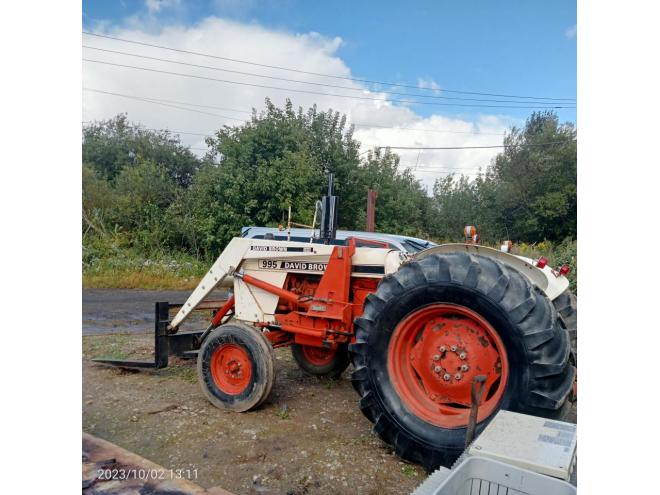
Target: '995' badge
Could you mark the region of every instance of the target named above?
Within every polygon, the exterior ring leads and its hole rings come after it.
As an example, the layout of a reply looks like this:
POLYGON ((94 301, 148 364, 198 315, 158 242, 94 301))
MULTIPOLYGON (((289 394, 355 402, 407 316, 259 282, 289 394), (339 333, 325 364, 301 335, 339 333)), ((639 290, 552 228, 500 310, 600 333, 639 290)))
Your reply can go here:
POLYGON ((327 263, 315 262, 294 261, 262 259, 264 260, 259 260, 259 267, 263 269, 272 269, 292 271, 301 271, 324 272, 327 267, 327 263))

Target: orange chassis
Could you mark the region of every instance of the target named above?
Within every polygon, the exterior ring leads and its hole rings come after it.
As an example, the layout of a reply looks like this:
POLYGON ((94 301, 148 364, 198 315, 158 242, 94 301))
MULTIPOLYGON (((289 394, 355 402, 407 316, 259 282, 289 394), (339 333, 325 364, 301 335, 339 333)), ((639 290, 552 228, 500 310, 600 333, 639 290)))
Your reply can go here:
MULTIPOLYGON (((250 275, 235 272, 233 276, 239 278, 245 283, 279 296, 279 302, 274 322, 261 322, 256 325, 267 328, 265 335, 274 347, 281 347, 294 343, 306 346, 318 347, 333 350, 340 344, 350 343, 354 341, 353 320, 362 314, 363 304, 368 294, 376 291, 379 279, 358 277, 352 277, 352 258, 356 248, 355 239, 349 239, 346 246, 336 246, 332 252, 326 270, 322 276, 309 276, 297 274, 289 274, 282 289, 250 275)), ((225 315, 233 308, 234 301, 232 297, 215 315, 212 322, 213 327, 219 325, 225 315)))

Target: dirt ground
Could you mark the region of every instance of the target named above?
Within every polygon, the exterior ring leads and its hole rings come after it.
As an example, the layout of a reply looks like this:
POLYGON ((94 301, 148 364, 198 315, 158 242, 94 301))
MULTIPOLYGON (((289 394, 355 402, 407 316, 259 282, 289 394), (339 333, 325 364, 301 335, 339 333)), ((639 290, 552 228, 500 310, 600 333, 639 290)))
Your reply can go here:
MULTIPOLYGON (((271 396, 258 410, 242 414, 225 412, 210 405, 199 389, 194 362, 170 358, 170 367, 162 370, 135 372, 105 367, 91 362, 92 357, 149 359, 153 351, 153 336, 148 330, 154 301, 180 299, 183 294, 147 291, 97 290, 83 292, 83 430, 117 444, 168 468, 196 470, 197 476, 191 479, 203 487, 219 486, 237 494, 408 494, 427 476, 421 467, 401 461, 386 444, 371 432, 372 425, 358 409, 358 397, 347 378, 350 368, 339 381, 320 379, 306 375, 295 365, 288 349, 277 349, 277 377, 271 396)), ((575 407, 569 420, 576 421, 575 407)))

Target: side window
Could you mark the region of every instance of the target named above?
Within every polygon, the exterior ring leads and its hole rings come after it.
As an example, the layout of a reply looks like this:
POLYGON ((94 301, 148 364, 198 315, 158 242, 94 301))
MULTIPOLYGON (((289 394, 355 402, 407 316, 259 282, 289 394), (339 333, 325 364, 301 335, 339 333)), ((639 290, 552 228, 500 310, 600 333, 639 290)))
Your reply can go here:
MULTIPOLYGON (((332 245, 345 245, 347 244, 345 239, 331 239, 329 244, 332 245)), ((317 238, 313 240, 313 243, 318 244, 322 244, 324 243, 322 239, 317 239, 317 238)))
POLYGON ((395 246, 388 242, 382 241, 376 241, 372 242, 368 240, 357 238, 356 241, 356 247, 365 247, 380 248, 395 249, 399 250, 398 246, 395 246))

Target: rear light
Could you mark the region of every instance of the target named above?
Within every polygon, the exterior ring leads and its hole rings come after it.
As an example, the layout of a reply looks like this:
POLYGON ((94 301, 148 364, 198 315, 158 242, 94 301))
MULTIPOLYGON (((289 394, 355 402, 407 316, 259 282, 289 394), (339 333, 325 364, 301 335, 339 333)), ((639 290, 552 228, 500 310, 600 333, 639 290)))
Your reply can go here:
POLYGON ((538 268, 542 269, 547 265, 548 261, 545 257, 540 257, 537 262, 536 265, 538 268))
POLYGON ((566 276, 570 271, 570 268, 568 264, 563 264, 565 265, 562 265, 559 271, 560 275, 566 276))

